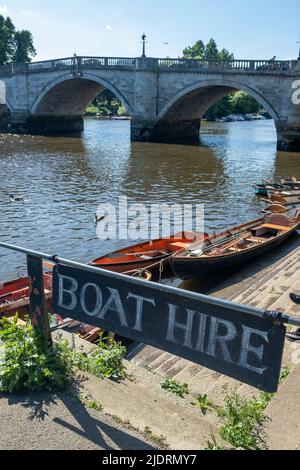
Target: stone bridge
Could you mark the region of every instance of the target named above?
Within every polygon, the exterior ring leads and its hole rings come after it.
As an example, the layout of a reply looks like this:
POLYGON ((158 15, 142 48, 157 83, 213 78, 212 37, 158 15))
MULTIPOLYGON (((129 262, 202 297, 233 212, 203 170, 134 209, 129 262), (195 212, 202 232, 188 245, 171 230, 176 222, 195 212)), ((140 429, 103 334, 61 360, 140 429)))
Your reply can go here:
POLYGON ((140 58, 77 57, 26 64, 10 65, 0 67, 0 122, 4 128, 8 122, 6 116, 10 114, 11 128, 16 131, 39 134, 81 131, 83 127, 83 116, 86 108, 96 95, 106 88, 110 90, 119 98, 131 117, 131 130, 132 140, 151 141, 198 140, 201 120, 205 112, 219 99, 229 93, 238 90, 243 90, 256 99, 273 118, 277 129, 278 148, 282 150, 300 150, 300 104, 293 102, 292 97, 300 83, 300 60, 284 62, 274 61, 233 60, 229 61, 140 58))

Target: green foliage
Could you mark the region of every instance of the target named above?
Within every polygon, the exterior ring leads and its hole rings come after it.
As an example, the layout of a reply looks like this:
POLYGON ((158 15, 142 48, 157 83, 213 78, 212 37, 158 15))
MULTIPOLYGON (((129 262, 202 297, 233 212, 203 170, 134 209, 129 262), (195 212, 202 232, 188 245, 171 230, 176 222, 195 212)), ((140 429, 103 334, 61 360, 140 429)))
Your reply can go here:
POLYGON ((96 97, 89 107, 89 111, 92 106, 100 115, 107 116, 116 116, 122 114, 126 114, 126 111, 119 99, 113 94, 110 90, 106 89, 98 95, 96 97))
POLYGON ((35 331, 28 320, 24 326, 19 324, 18 315, 11 320, 6 319, 0 320, 0 391, 4 393, 16 393, 30 391, 47 391, 52 392, 64 390, 71 384, 74 367, 102 378, 107 378, 120 381, 125 378, 126 374, 123 359, 126 353, 126 348, 111 339, 107 341, 101 338, 96 348, 88 354, 82 351, 72 350, 68 342, 60 340, 52 346, 45 344, 40 335, 35 331))
POLYGON ((243 115, 248 114, 255 114, 262 110, 262 108, 256 100, 252 97, 246 93, 242 91, 238 91, 230 94, 221 99, 209 108, 204 117, 209 120, 216 117, 221 118, 227 116, 231 114, 239 114, 243 115))
POLYGON ((265 403, 261 400, 254 398, 249 399, 242 397, 236 392, 231 392, 227 391, 224 402, 224 405, 218 409, 218 416, 221 418, 222 422, 219 432, 222 439, 230 444, 235 448, 246 450, 265 450, 267 447, 263 433, 263 426, 268 419, 264 414, 265 408, 265 403))
POLYGON ((212 434, 211 437, 212 440, 207 442, 207 446, 205 449, 205 450, 212 451, 223 451, 227 450, 226 448, 219 445, 216 438, 214 434, 212 434))
POLYGON ((200 40, 196 42, 194 46, 188 47, 183 50, 183 58, 192 59, 204 59, 205 57, 205 53, 206 47, 203 41, 201 40, 200 40))
POLYGON ((71 351, 67 342, 59 342, 54 346, 46 345, 28 321, 25 326, 18 324, 18 315, 12 321, 5 318, 0 321, 0 391, 4 393, 19 393, 29 391, 40 391, 45 390, 51 392, 65 390, 70 383, 73 368, 71 351))
POLYGON ((184 383, 181 383, 175 380, 168 378, 166 378, 161 384, 162 389, 166 390, 182 398, 186 398, 184 396, 189 394, 188 384, 184 383))
POLYGON ((95 410, 99 412, 103 411, 103 407, 102 404, 101 404, 97 402, 92 400, 93 401, 88 401, 87 404, 88 408, 91 409, 95 410))
POLYGON ((207 412, 212 411, 215 409, 215 408, 212 401, 208 398, 207 394, 203 395, 198 395, 196 398, 196 402, 193 404, 199 407, 204 415, 206 415, 207 412))
POLYGON ((244 114, 251 113, 255 114, 259 112, 261 108, 260 106, 254 98, 250 96, 246 93, 242 91, 238 91, 231 96, 231 107, 233 114, 244 114))
POLYGON ((80 369, 80 370, 88 372, 98 377, 107 378, 118 381, 125 379, 126 375, 126 372, 123 360, 126 354, 126 348, 113 340, 107 340, 102 337, 97 344, 97 347, 88 354, 82 350, 78 351, 74 350, 74 365, 80 369))
POLYGON ((212 37, 206 45, 202 40, 198 40, 193 46, 185 48, 183 51, 183 58, 188 59, 193 59, 214 60, 212 59, 221 60, 226 60, 230 61, 234 60, 234 55, 226 49, 219 50, 216 42, 212 37))
POLYGON ((13 58, 13 63, 27 63, 31 61, 31 57, 33 57, 37 54, 33 42, 33 37, 30 31, 23 30, 15 32, 15 50, 13 58))
POLYGON ((24 30, 20 31, 16 31, 15 27, 10 17, 5 18, 0 14, 0 65, 11 63, 30 62, 32 57, 36 56, 36 51, 33 44, 33 39, 32 35, 30 31, 24 30))
MULTIPOLYGON (((254 397, 250 399, 243 398, 236 392, 232 392, 225 388, 226 392, 224 403, 222 407, 217 408, 217 413, 222 422, 219 432, 221 438, 233 446, 233 449, 250 450, 266 450, 267 446, 263 432, 263 426, 269 419, 265 414, 265 410, 276 394, 261 392, 259 398, 254 397)), ((206 450, 227 450, 219 446, 214 435, 212 435, 212 441, 208 441, 208 445, 206 450)), ((282 385, 289 375, 291 371, 290 367, 286 367, 281 370, 280 383, 282 385)))
POLYGON ((148 441, 150 441, 160 448, 163 449, 168 449, 169 447, 166 441, 166 437, 162 435, 159 436, 153 433, 150 427, 146 426, 148 427, 145 427, 143 434, 148 441))

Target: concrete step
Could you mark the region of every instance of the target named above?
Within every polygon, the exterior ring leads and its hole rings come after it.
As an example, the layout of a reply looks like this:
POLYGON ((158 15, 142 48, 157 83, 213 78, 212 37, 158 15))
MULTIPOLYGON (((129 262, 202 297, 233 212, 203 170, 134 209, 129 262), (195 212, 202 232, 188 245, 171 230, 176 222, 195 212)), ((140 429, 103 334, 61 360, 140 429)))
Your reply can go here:
POLYGON ((267 425, 266 432, 267 441, 270 450, 300 450, 300 366, 298 364, 281 387, 278 393, 267 408, 267 414, 271 419, 267 425))
MULTIPOLYGON (((166 378, 171 378, 182 383, 187 383, 191 394, 195 396, 207 394, 212 401, 217 405, 221 404, 225 394, 224 387, 225 385, 236 390, 240 390, 244 385, 235 380, 214 371, 175 356, 160 351, 160 356, 158 356, 159 351, 158 349, 154 355, 153 348, 145 346, 145 348, 130 361, 138 367, 143 368, 157 376, 155 380, 161 382, 166 378), (149 364, 149 357, 156 358, 149 364)), ((244 386, 244 393, 249 395, 251 391, 254 396, 257 391, 249 386, 250 391, 244 386)))
POLYGON ((253 263, 248 267, 232 276, 223 283, 212 290, 211 294, 217 297, 223 297, 232 301, 241 301, 248 296, 255 293, 255 292, 271 279, 280 276, 284 273, 284 275, 297 271, 300 266, 300 262, 297 249, 296 249, 274 263, 264 267, 263 259, 257 266, 253 263))
POLYGON ((273 271, 269 271, 262 276, 258 279, 251 279, 251 286, 245 289, 243 285, 238 293, 237 291, 232 295, 230 300, 243 303, 255 300, 256 296, 258 292, 267 291, 268 286, 272 286, 275 284, 279 284, 285 280, 283 279, 288 279, 295 273, 299 272, 300 266, 299 260, 292 265, 288 260, 284 266, 274 266, 273 271))

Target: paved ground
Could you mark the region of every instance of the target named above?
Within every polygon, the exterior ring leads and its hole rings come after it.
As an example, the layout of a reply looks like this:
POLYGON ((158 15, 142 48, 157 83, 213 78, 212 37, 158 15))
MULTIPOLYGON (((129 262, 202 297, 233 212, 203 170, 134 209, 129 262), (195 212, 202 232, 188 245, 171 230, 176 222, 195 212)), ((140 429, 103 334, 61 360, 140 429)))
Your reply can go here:
POLYGON ((53 396, 49 394, 32 394, 25 397, 4 397, 0 395, 0 450, 151 450, 153 447, 143 441, 141 437, 133 432, 118 428, 115 423, 103 413, 88 409, 78 401, 71 397, 63 395, 53 396))

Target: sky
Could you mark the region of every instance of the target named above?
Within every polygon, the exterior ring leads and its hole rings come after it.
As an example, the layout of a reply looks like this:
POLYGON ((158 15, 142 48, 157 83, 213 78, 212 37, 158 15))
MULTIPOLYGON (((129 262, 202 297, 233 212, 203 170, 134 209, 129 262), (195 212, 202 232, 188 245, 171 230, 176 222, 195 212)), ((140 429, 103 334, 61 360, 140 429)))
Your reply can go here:
POLYGON ((147 36, 147 55, 154 57, 179 57, 186 46, 193 45, 199 38, 206 42, 212 37, 216 40, 219 47, 228 49, 238 59, 269 59, 275 56, 280 60, 293 59, 298 56, 300 36, 300 0, 210 0, 52 0, 0 0, 0 14, 9 15, 18 29, 28 29, 33 33, 37 54, 36 60, 45 60, 72 56, 73 54, 91 56, 135 57, 141 55, 141 35, 145 32, 147 36))

